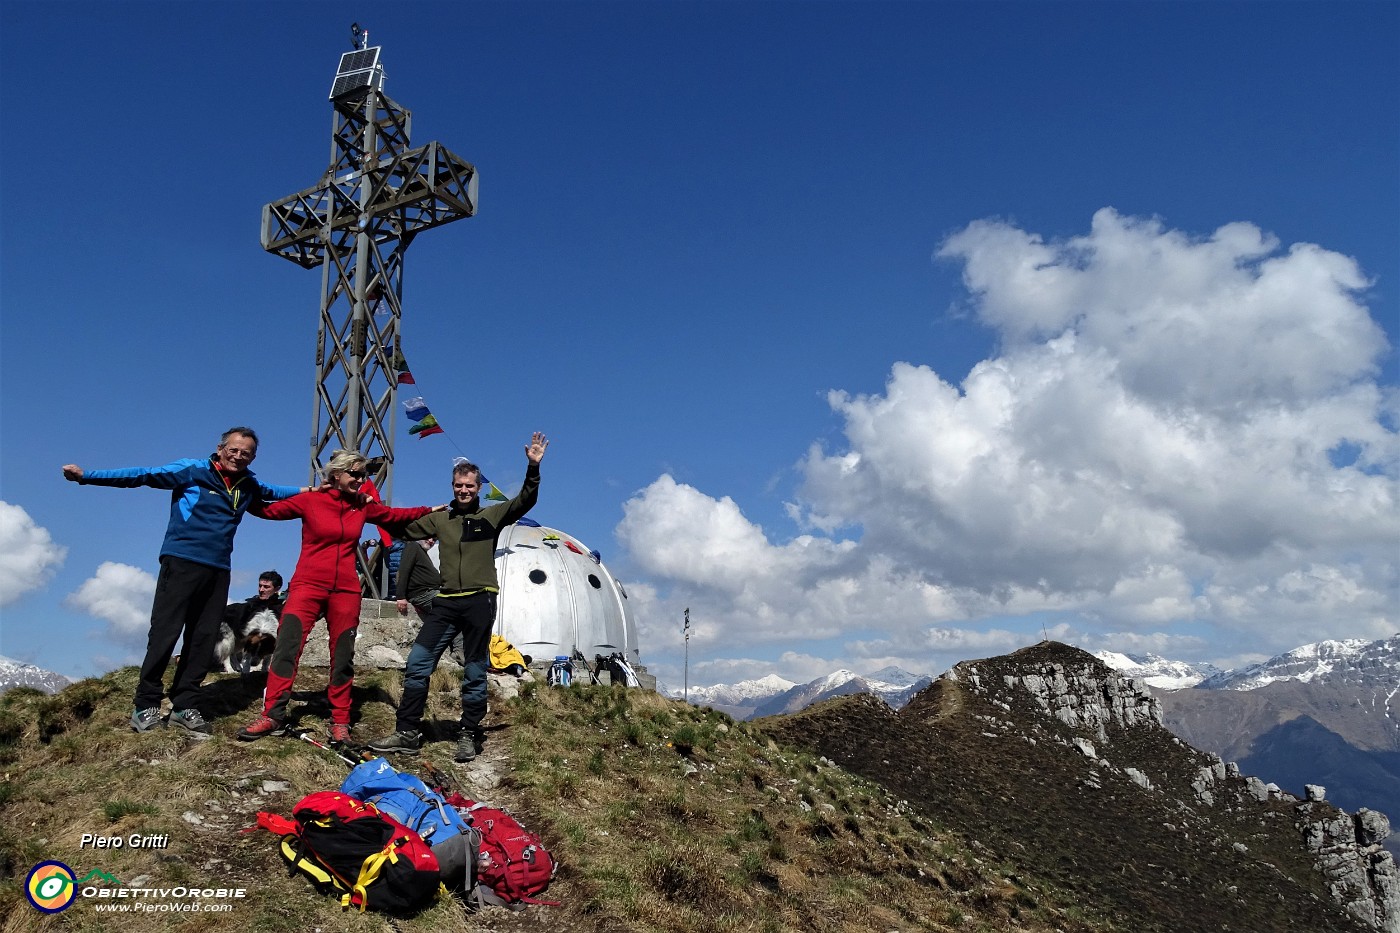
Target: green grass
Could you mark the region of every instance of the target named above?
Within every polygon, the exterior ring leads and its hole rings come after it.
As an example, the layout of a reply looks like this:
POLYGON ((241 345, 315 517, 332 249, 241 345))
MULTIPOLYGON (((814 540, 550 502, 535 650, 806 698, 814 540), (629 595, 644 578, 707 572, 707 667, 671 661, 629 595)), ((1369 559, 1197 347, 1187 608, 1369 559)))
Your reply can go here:
MULTIPOLYGON (((1113 924, 1091 906, 1081 907, 1074 886, 1001 858, 967 835, 946 828, 952 817, 903 801, 884 784, 829 763, 817 750, 774 740, 770 730, 638 690, 582 684, 562 690, 525 682, 514 700, 492 699, 487 754, 494 782, 474 786, 485 767, 452 765, 447 729, 457 718, 457 680, 450 671, 434 675, 425 722, 442 729, 423 755, 456 776, 471 797, 506 807, 543 838, 561 866, 548 892, 561 906, 471 914, 453 898, 391 926, 397 933, 504 930, 531 933, 569 929, 572 933, 867 933, 871 932, 1118 933, 1133 926, 1113 924)), ((391 928, 380 915, 345 913, 285 871, 271 833, 253 828, 259 811, 287 814, 304 793, 335 787, 346 770, 336 759, 304 742, 274 739, 242 744, 232 734, 256 710, 256 691, 225 691, 226 706, 211 741, 197 743, 169 731, 136 736, 126 726, 134 668, 72 686, 54 697, 22 688, 0 696, 0 756, 6 756, 0 788, 0 916, 17 917, 4 930, 41 929, 21 890, 28 870, 41 859, 59 859, 81 872, 99 866, 123 879, 146 878, 151 886, 223 882, 247 884, 251 895, 221 919, 143 913, 112 919, 81 903, 63 914, 62 927, 88 931, 383 931, 391 928), (82 833, 168 833, 168 849, 93 851, 77 844, 82 833), (268 780, 291 784, 287 792, 264 792, 268 780)), ((356 734, 365 737, 391 731, 400 674, 362 671, 356 678, 356 734)), ((325 676, 303 670, 296 689, 313 694, 325 676)), ((301 725, 320 728, 324 719, 312 712, 301 725)), ((412 758, 395 762, 413 771, 412 758)))
POLYGON ((134 814, 147 815, 152 815, 161 811, 154 804, 134 801, 124 798, 103 802, 102 811, 108 823, 114 823, 126 816, 134 814))

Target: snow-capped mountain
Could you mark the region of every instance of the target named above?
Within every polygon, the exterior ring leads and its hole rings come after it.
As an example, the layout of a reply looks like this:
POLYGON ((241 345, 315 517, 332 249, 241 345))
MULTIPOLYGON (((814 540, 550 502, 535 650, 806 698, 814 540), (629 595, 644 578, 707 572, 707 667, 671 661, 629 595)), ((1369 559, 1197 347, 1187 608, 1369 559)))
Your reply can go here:
POLYGON ((882 684, 899 688, 907 688, 922 680, 926 686, 930 680, 928 675, 917 675, 894 666, 888 666, 877 671, 864 675, 864 679, 873 684, 882 684))
POLYGON ((1363 807, 1400 815, 1400 769, 1395 750, 1400 747, 1400 635, 1377 641, 1351 640, 1321 642, 1301 646, 1267 661, 1212 676, 1191 689, 1160 693, 1163 724, 1185 742, 1237 763, 1243 771, 1276 783, 1297 795, 1308 782, 1327 787, 1327 800, 1345 808, 1363 807))
POLYGON ((797 685, 786 691, 775 695, 756 705, 751 718, 795 712, 827 698, 861 692, 871 692, 868 683, 849 670, 841 669, 802 685, 797 685))
POLYGON ((27 686, 36 688, 48 693, 54 693, 72 683, 71 679, 63 675, 0 655, 0 693, 16 686, 27 686))
MULTIPOLYGON (((930 684, 934 678, 928 675, 916 675, 896 667, 887 667, 868 675, 862 676, 842 669, 804 684, 796 684, 773 674, 732 685, 721 684, 708 687, 691 687, 688 700, 694 705, 709 706, 740 719, 746 719, 797 711, 829 697, 861 692, 873 693, 895 708, 901 708, 917 692, 930 684)), ((672 688, 669 695, 678 699, 681 693, 672 688)))
POLYGON ((1124 676, 1132 678, 1157 689, 1174 690, 1194 686, 1209 678, 1223 673, 1217 668, 1205 662, 1195 664, 1168 660, 1156 655, 1131 655, 1108 651, 1097 651, 1093 655, 1124 676))
MULTIPOLYGON (((707 687, 691 687, 688 692, 689 701, 696 705, 706 705, 718 708, 725 706, 752 706, 772 696, 792 689, 796 684, 775 674, 770 674, 760 679, 743 681, 734 685, 720 684, 707 687)), ((672 688, 672 696, 683 697, 684 691, 672 688)))
POLYGON ((1199 689, 1253 690, 1275 682, 1289 680, 1320 684, 1363 684, 1378 680, 1400 681, 1400 634, 1387 639, 1370 642, 1359 639, 1320 642, 1302 646, 1258 664, 1217 674, 1198 683, 1199 689))

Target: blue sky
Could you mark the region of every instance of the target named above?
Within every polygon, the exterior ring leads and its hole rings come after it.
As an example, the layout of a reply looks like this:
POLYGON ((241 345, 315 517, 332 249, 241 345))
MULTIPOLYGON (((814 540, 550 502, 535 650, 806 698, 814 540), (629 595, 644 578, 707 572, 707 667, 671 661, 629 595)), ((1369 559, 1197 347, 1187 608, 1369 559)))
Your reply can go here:
MULTIPOLYGON (((137 659, 168 505, 163 492, 73 487, 58 468, 150 465, 207 453, 224 427, 249 422, 264 438, 255 470, 274 483, 307 481, 319 276, 260 250, 261 205, 317 183, 331 151, 328 89, 354 20, 384 49, 388 94, 413 113, 413 143, 440 141, 480 171, 478 216, 421 235, 407 254, 402 334, 418 387, 449 435, 399 441, 395 504, 444 502, 452 456, 471 455, 500 486, 516 488, 530 431, 551 435, 537 518, 594 546, 634 597, 644 663, 670 684, 682 681, 681 610, 691 608, 690 684, 728 682, 773 672, 794 680, 894 663, 922 673, 1052 636, 1078 645, 1235 665, 1325 638, 1381 638, 1400 625, 1400 444, 1397 440, 1400 237, 1400 7, 1392 3, 32 3, 0 5, 5 40, 0 243, 0 653, 74 676, 137 659)), ((249 519, 237 538, 232 596, 251 594, 258 571, 295 565, 296 530, 249 519)))

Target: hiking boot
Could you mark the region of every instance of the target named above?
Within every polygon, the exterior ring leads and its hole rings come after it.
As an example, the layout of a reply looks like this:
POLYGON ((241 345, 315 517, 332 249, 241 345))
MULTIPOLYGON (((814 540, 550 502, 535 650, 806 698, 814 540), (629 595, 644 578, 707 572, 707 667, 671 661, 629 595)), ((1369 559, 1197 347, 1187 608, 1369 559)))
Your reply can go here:
POLYGON ((453 761, 460 763, 467 763, 475 759, 483 750, 483 741, 481 737, 473 733, 468 732, 461 735, 457 743, 453 761))
POLYGON ((168 718, 168 725, 179 727, 192 737, 198 739, 208 739, 212 734, 212 726, 201 714, 197 709, 191 708, 173 711, 168 718))
POLYGON ((145 709, 135 709, 130 718, 130 725, 133 731, 141 733, 164 727, 164 723, 159 706, 145 709))
POLYGON ((244 741, 253 741, 268 736, 282 736, 286 734, 286 725, 282 722, 271 718, 263 714, 241 729, 237 735, 238 739, 244 741))
POLYGON ((422 735, 420 731, 414 730, 399 730, 384 738, 369 742, 367 747, 374 751, 388 753, 417 754, 421 748, 422 735))
POLYGON ((334 744, 343 744, 347 745, 351 743, 351 735, 349 726, 345 724, 333 723, 328 727, 328 734, 330 742, 334 744))

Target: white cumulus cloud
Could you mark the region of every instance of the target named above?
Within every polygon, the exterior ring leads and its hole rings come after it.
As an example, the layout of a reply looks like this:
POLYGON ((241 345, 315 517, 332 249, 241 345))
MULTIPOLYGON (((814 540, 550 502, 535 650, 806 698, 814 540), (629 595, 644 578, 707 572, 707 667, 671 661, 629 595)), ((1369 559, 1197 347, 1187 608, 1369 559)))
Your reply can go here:
POLYGON ((62 564, 67 554, 67 548, 54 542, 48 530, 36 523, 23 507, 0 500, 0 606, 10 605, 28 593, 44 586, 62 564))
POLYGON ((1052 242, 1007 223, 980 220, 947 239, 937 256, 961 264, 969 311, 998 336, 998 355, 980 362, 959 382, 916 360, 893 362, 883 393, 854 395, 834 388, 827 399, 845 434, 838 445, 813 444, 798 464, 801 481, 787 533, 771 532, 747 520, 740 505, 661 476, 626 503, 618 536, 651 586, 641 619, 658 612, 660 646, 670 650, 681 636, 671 621, 682 604, 702 608, 709 624, 701 638, 742 651, 755 644, 848 638, 844 655, 900 656, 932 668, 962 652, 1008 650, 1032 640, 1004 621, 1048 612, 1068 621, 1067 635, 1094 647, 1173 646, 1222 657, 1260 648, 1278 652, 1326 637, 1383 637, 1400 625, 1394 586, 1400 575, 1400 417, 1395 388, 1376 381, 1388 341, 1364 304, 1369 281, 1353 260, 1310 243, 1285 247, 1249 223, 1232 223, 1199 237, 1104 209, 1085 235, 1052 242))
POLYGON ((134 566, 113 562, 103 562, 94 574, 64 600, 65 605, 85 612, 109 623, 113 632, 119 639, 128 641, 145 638, 149 629, 151 605, 155 590, 156 580, 150 573, 134 566))

